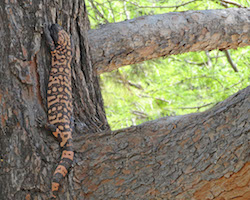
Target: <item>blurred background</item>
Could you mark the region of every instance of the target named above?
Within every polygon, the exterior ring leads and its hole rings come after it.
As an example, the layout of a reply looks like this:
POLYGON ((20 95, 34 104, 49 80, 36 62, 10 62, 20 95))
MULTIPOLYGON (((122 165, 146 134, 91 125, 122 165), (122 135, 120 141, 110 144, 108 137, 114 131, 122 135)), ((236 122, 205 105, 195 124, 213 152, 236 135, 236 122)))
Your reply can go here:
MULTIPOLYGON (((250 47, 246 47, 235 50, 218 51, 218 50, 199 52, 192 52, 143 62, 135 65, 122 67, 117 70, 107 73, 101 75, 101 85, 107 117, 112 130, 123 128, 162 117, 180 115, 196 112, 201 112, 210 108, 221 101, 240 90, 250 85, 250 47)), ((222 9, 233 7, 250 7, 250 1, 246 0, 140 0, 87 0, 87 7, 92 30, 98 28, 105 24, 127 20, 146 15, 153 15, 171 12, 177 12, 191 10, 222 9)))

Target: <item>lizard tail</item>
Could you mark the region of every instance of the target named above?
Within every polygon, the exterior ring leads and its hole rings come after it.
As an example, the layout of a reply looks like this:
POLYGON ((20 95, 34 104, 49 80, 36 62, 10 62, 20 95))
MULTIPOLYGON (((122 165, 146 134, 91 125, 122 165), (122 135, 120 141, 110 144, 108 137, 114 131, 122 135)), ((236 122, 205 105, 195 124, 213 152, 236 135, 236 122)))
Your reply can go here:
POLYGON ((74 155, 72 144, 73 143, 69 141, 68 140, 66 144, 63 148, 61 159, 53 175, 52 184, 52 195, 51 199, 56 199, 56 197, 57 197, 60 184, 60 181, 65 177, 68 172, 68 171, 72 165, 73 161, 74 155))

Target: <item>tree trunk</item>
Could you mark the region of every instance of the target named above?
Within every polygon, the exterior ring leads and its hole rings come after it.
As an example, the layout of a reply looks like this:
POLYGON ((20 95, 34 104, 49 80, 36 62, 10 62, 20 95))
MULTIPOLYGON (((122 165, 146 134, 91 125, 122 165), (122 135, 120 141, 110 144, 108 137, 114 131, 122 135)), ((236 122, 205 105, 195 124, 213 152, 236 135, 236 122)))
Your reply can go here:
POLYGON ((249 199, 250 195, 250 154, 249 141, 250 125, 249 121, 250 101, 250 86, 207 111, 182 116, 172 117, 166 117, 136 126, 108 133, 104 133, 92 136, 84 136, 75 140, 75 145, 79 161, 74 168, 74 179, 77 189, 77 196, 81 196, 87 199, 171 199, 175 200, 194 199, 200 200, 209 199, 249 199))
MULTIPOLYGON (((51 59, 50 51, 45 42, 43 31, 44 24, 58 23, 71 35, 75 46, 74 48, 75 54, 72 64, 72 81, 75 130, 72 137, 76 137, 78 133, 82 134, 99 132, 109 129, 104 110, 101 93, 96 72, 93 68, 90 58, 87 38, 88 22, 84 1, 61 1, 1 1, 0 6, 0 36, 1 40, 0 57, 0 99, 1 127, 0 131, 1 139, 0 145, 1 153, 0 151, 1 160, 0 199, 35 199, 35 197, 42 199, 47 199, 51 186, 51 179, 60 157, 61 153, 58 144, 51 133, 37 127, 36 118, 42 118, 46 119, 47 112, 46 95, 51 59)), ((62 199, 68 195, 73 196, 73 187, 72 182, 65 181, 64 188, 65 192, 62 199)))
MULTIPOLYGON (((89 53, 87 34, 88 24, 84 2, 76 0, 68 1, 57 0, 51 1, 7 1, 0 2, 0 36, 1 40, 0 57, 0 157, 0 199, 13 200, 47 199, 50 191, 52 174, 60 158, 61 153, 58 145, 51 133, 37 127, 36 118, 41 117, 46 118, 46 91, 48 80, 50 61, 50 54, 43 35, 43 24, 57 23, 62 25, 67 32, 71 34, 75 45, 75 55, 72 65, 72 81, 73 89, 75 130, 73 134, 76 155, 74 166, 64 181, 60 190, 59 199, 184 199, 200 199, 232 196, 242 197, 250 194, 245 190, 249 189, 249 150, 247 137, 249 133, 249 99, 250 91, 249 87, 204 113, 161 119, 119 131, 111 132, 107 123, 97 76, 97 72, 92 66, 89 53)), ((248 34, 246 40, 250 40, 248 34)))
POLYGON ((143 61, 169 55, 193 51, 200 51, 218 49, 228 49, 246 46, 250 45, 250 12, 248 8, 244 9, 239 9, 210 10, 196 11, 191 11, 175 13, 170 13, 151 16, 145 16, 130 20, 118 23, 108 24, 98 29, 88 31, 89 42, 94 67, 96 67, 99 74, 104 72, 111 71, 125 65, 134 64, 143 61))

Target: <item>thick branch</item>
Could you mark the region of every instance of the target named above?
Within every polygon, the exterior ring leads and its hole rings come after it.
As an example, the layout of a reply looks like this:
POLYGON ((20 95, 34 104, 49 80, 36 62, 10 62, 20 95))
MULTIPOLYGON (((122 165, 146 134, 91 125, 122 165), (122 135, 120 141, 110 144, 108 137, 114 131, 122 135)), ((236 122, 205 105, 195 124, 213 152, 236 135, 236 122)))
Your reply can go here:
POLYGON ((246 46, 250 45, 250 9, 242 9, 235 8, 233 9, 195 11, 191 11, 175 13, 169 13, 160 15, 139 17, 135 19, 113 24, 109 24, 99 29, 89 30, 88 34, 93 64, 96 67, 99 74, 113 70, 125 65, 132 64, 151 59, 169 55, 193 51, 198 51, 218 49, 228 49, 246 46))
POLYGON ((83 196, 87 199, 216 199, 232 199, 235 197, 240 197, 244 200, 249 195, 250 165, 249 147, 248 140, 250 127, 249 114, 250 86, 205 112, 192 114, 176 117, 168 117, 142 124, 138 126, 112 132, 111 134, 99 134, 92 136, 82 137, 75 142, 78 162, 74 168, 74 178, 79 197, 83 196))

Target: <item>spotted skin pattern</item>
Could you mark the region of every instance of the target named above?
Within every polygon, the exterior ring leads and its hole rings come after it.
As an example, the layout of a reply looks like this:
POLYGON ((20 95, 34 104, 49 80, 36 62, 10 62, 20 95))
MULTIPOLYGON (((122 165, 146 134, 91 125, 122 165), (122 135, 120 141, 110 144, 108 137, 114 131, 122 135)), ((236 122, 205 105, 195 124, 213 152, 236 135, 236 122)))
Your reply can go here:
POLYGON ((50 71, 47 93, 48 121, 48 123, 44 126, 51 131, 53 135, 57 138, 63 150, 62 151, 61 159, 53 175, 52 184, 52 194, 51 199, 56 199, 59 190, 60 182, 66 175, 73 162, 74 153, 73 151, 71 122, 72 118, 72 98, 71 75, 71 62, 73 54, 72 51, 72 42, 69 35, 58 24, 54 24, 49 27, 45 27, 44 31, 46 39, 51 51, 52 59, 52 65, 50 71))

